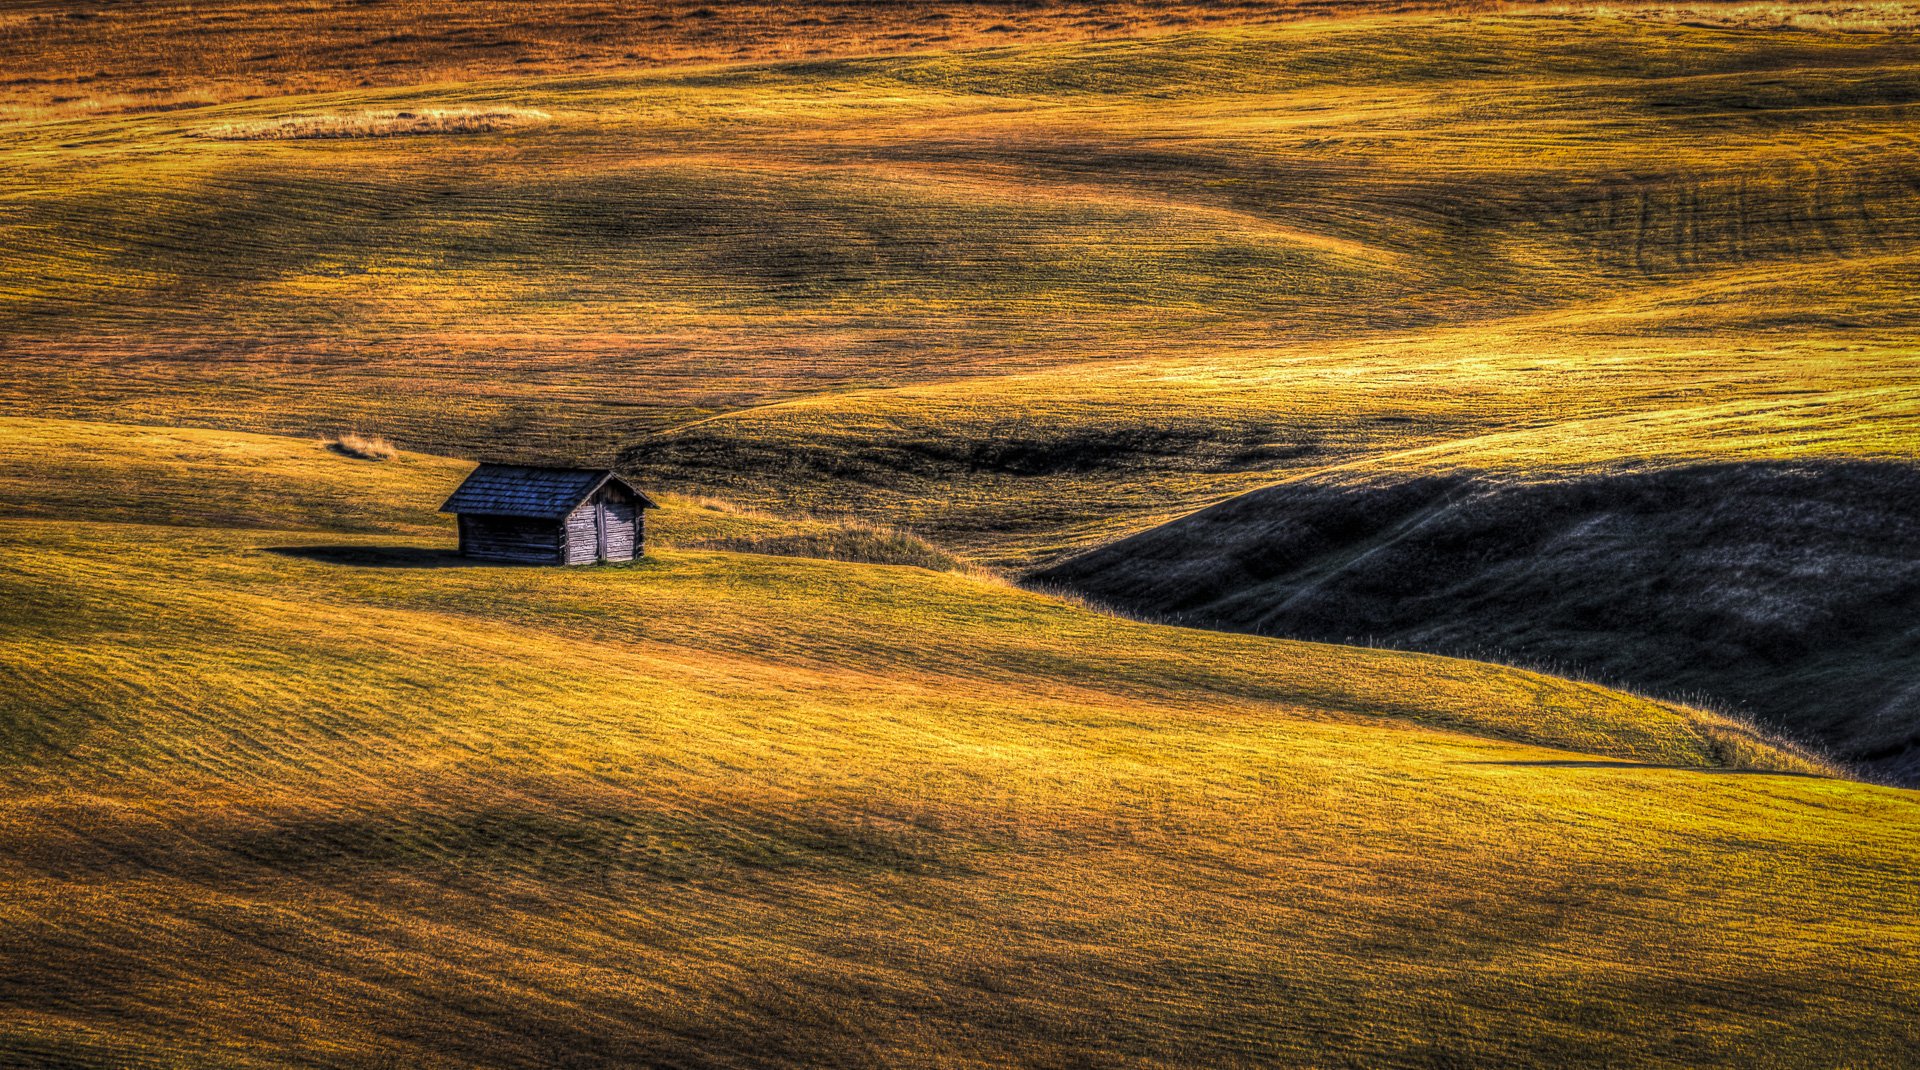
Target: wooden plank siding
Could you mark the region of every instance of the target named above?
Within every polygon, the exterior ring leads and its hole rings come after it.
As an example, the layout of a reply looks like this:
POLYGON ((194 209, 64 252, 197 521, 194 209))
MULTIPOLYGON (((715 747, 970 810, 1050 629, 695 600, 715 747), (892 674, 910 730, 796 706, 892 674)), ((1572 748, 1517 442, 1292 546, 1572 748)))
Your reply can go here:
POLYGON ((640 531, 641 511, 631 499, 616 493, 610 493, 605 496, 606 519, 605 536, 606 559, 610 561, 631 561, 640 555, 640 531))
POLYGON ((551 564, 559 559, 557 524, 533 518, 462 515, 458 516, 460 551, 463 555, 485 560, 551 564))
POLYGON ((608 487, 593 495, 576 507, 564 520, 565 542, 564 564, 584 564, 599 561, 632 561, 637 555, 639 510, 635 501, 617 489, 608 487))
POLYGON ((562 522, 565 535, 565 551, 564 564, 587 564, 597 561, 596 498, 590 498, 575 508, 562 522))

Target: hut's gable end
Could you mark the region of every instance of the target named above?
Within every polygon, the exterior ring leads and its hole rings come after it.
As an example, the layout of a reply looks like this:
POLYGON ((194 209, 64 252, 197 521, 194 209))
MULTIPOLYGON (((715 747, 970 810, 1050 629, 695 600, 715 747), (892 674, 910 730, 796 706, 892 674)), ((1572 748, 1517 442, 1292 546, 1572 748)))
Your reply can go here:
POLYGON ((566 560, 570 565, 600 561, 630 561, 639 555, 640 538, 638 529, 641 512, 634 497, 617 486, 609 485, 580 504, 567 516, 565 524, 566 560))

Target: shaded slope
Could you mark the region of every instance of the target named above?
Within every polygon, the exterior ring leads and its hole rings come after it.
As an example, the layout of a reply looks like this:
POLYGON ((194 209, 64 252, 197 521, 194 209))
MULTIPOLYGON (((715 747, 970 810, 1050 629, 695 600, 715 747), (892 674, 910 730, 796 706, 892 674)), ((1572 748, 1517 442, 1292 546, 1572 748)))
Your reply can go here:
POLYGON ((1286 484, 1245 495, 1042 571, 1033 577, 1121 607, 1211 627, 1454 652, 1550 664, 1643 689, 1729 704, 1889 778, 1920 776, 1920 470, 1904 463, 1827 461, 1703 465, 1530 480, 1463 473, 1286 484))
MULTIPOLYGON (((1174 519, 1197 507, 1289 478, 1464 469, 1525 473, 1609 465, 1910 456, 1920 435, 1920 386, 1912 373, 1912 347, 1895 339, 1798 327, 1789 335, 1728 324, 1709 346, 1676 335, 1701 325, 1706 306, 1736 295, 1703 287, 1688 305, 1557 314, 1480 327, 1321 346, 1297 344, 1250 352, 1170 354, 944 384, 836 393, 724 415, 646 438, 622 454, 627 464, 663 480, 705 484, 747 501, 850 509, 912 528, 1004 568, 1027 571, 1174 519)), ((1736 317, 1768 306, 1740 295, 1736 317)))

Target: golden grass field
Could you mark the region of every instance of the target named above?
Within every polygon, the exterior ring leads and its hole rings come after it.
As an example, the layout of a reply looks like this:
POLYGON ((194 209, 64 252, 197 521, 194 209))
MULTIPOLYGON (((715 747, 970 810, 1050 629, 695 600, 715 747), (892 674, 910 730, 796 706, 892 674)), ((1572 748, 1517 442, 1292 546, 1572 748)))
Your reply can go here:
POLYGON ((44 516, 3 521, 0 722, 5 740, 0 1048, 8 1062, 71 1066, 996 1064, 1761 1065, 1894 1065, 1914 1043, 1914 796, 1837 779, 1724 719, 1516 670, 1420 655, 1273 641, 1130 623, 983 579, 905 568, 663 549, 639 566, 568 570, 463 566, 421 504, 458 481, 460 466, 429 457, 360 462, 299 439, 5 421, 0 469, 16 502, 51 444, 89 462, 106 520, 79 523, 43 494, 44 516), (395 533, 278 529, 274 487, 363 501, 395 533), (203 502, 262 501, 258 514, 148 516, 146 490, 169 476, 199 485, 203 502))
MULTIPOLYGON (((93 0, 14 0, 0 16, 0 67, 11 75, 0 83, 0 121, 49 115, 178 110, 235 100, 350 88, 471 80, 492 76, 576 73, 702 63, 953 49, 1027 41, 1127 37, 1213 24, 1262 23, 1357 12, 1486 9, 1490 0, 1290 0, 1279 5, 1227 0, 966 0, 950 3, 789 0, 653 0, 614 4, 591 0, 499 0, 480 5, 452 0, 325 0, 297 4, 272 0, 162 0, 130 6, 93 0)), ((1829 6, 1847 22, 1884 17, 1870 4, 1829 6)))
POLYGON ((624 461, 649 477, 778 509, 837 507, 916 529, 1005 567, 1040 563, 1276 478, 1355 465, 1534 465, 1544 458, 1913 454, 1912 290, 1916 209, 1910 113, 1918 53, 1904 34, 1747 30, 1573 16, 1346 20, 970 52, 359 90, 142 115, 49 120, 12 126, 0 179, 0 266, 13 284, 0 307, 8 359, 0 397, 42 415, 320 435, 356 427, 419 449, 624 461), (546 116, 502 131, 441 135, 224 141, 221 131, 461 109, 546 116))
POLYGON ((1920 49, 1904 6, 1681 5, 1394 14, 1375 8, 1127 4, 524 5, 211 3, 14 5, 0 22, 0 734, 0 1065, 100 1067, 881 1066, 1890 1067, 1920 1051, 1920 796, 1869 784, 1734 717, 1514 668, 1412 653, 1254 638, 1133 621, 1003 580, 1257 487, 1468 471, 1524 480, 1721 460, 1915 459, 1920 427, 1913 301, 1920 265, 1920 49), (468 566, 437 507, 476 457, 622 465, 661 499, 643 563, 571 570, 468 566), (353 435, 399 447, 379 462, 328 447, 353 435))

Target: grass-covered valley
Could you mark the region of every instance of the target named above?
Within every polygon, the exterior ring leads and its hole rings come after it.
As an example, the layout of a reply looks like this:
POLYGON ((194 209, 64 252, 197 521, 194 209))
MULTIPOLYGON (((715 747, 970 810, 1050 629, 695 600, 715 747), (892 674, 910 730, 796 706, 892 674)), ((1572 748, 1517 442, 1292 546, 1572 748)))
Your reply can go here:
POLYGON ((1395 14, 1338 4, 627 5, 22 5, 0 29, 0 627, 0 1065, 71 1067, 682 1066, 1903 1066, 1920 1046, 1920 797, 1900 787, 1920 771, 1917 608, 1920 54, 1909 9, 1732 5, 1395 14), (618 467, 654 498, 642 560, 581 568, 488 566, 460 556, 444 502, 478 459, 618 467))

